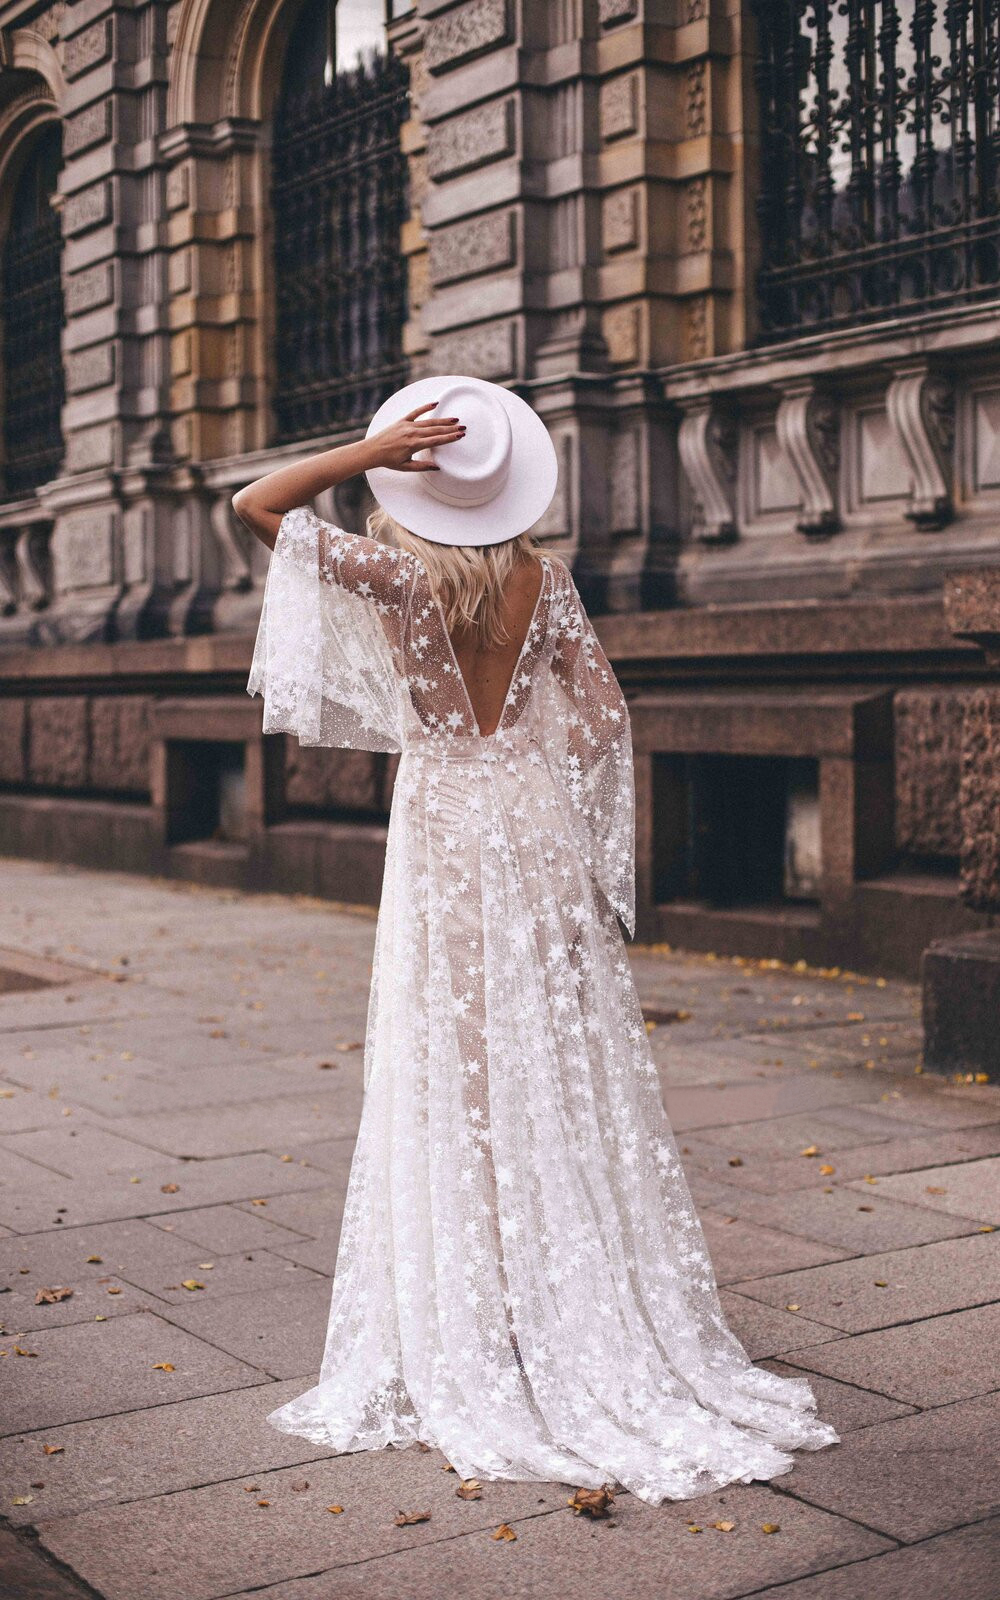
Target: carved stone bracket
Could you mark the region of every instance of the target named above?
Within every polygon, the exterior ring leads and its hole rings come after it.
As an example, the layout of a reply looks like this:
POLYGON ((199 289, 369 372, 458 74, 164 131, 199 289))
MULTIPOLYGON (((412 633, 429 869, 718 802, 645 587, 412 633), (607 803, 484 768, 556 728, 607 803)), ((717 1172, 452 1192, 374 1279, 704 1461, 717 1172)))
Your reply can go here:
POLYGON ((700 402, 686 411, 679 429, 678 446, 682 466, 692 490, 694 501, 693 533, 704 543, 723 544, 734 542, 738 538, 735 504, 737 431, 734 417, 717 409, 709 402, 700 402))
POLYGON ((907 516, 918 528, 932 530, 945 526, 953 517, 951 484, 954 436, 954 397, 951 384, 942 375, 933 373, 926 363, 922 363, 897 371, 888 389, 886 400, 887 414, 912 470, 913 486, 907 516))
POLYGON ((799 531, 811 538, 826 537, 839 530, 840 522, 837 506, 837 487, 839 464, 839 410, 835 401, 809 381, 785 390, 776 416, 776 431, 779 444, 793 468, 801 490, 801 510, 796 525, 799 531))
POLYGON ((15 548, 15 554, 19 576, 22 607, 32 610, 41 610, 48 604, 51 596, 51 571, 49 555, 50 523, 28 525, 20 531, 15 548))
POLYGON ((226 494, 212 502, 210 514, 212 527, 222 560, 222 574, 221 589, 228 591, 246 591, 253 587, 253 581, 249 550, 244 539, 237 529, 235 515, 231 508, 230 499, 226 494))

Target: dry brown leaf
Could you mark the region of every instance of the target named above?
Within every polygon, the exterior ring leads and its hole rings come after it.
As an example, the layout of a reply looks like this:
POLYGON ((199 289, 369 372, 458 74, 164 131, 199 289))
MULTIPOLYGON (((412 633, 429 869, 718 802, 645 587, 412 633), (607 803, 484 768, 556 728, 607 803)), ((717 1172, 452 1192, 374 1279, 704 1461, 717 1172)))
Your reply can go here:
POLYGON ((818 1145, 813 1144, 804 1148, 799 1152, 802 1157, 812 1157, 816 1156, 820 1153, 818 1145))
POLYGON ((728 1164, 732 1167, 741 1167, 743 1164, 742 1158, 738 1156, 729 1157, 728 1164))
POLYGON ((171 1182, 160 1186, 160 1192, 166 1194, 173 1194, 179 1192, 180 1185, 171 1182))
POLYGON ((32 1357, 37 1357, 38 1352, 29 1350, 15 1344, 13 1347, 15 1354, 19 1356, 32 1357))
POLYGON ((874 1280, 874 1286, 881 1287, 888 1287, 888 1282, 885 1280, 874 1280))
POLYGON ((858 1211, 870 1213, 874 1212, 874 1206, 863 1204, 857 1207, 858 1211))
POLYGON ((48 1456, 64 1452, 65 1447, 51 1444, 43 1444, 43 1453, 48 1456))
POLYGON ((833 1175, 836 1169, 833 1165, 825 1164, 819 1167, 819 1171, 821 1175, 826 1176, 833 1175))
POLYGON ((456 1489, 456 1496, 465 1500, 479 1500, 482 1496, 481 1484, 475 1478, 461 1482, 456 1489))
POLYGON ((404 1526, 419 1523, 430 1520, 432 1512, 428 1511, 406 1512, 400 1511, 394 1520, 395 1525, 400 1526, 404 1526))
POLYGON ((581 1487, 576 1489, 573 1496, 567 1502, 577 1516, 583 1513, 595 1519, 608 1517, 614 1501, 614 1491, 606 1487, 595 1489, 581 1487))
POLYGON ((166 1372, 173 1372, 175 1368, 174 1364, 169 1362, 158 1362, 153 1364, 153 1370, 162 1370, 166 1372))
POLYGON ((25 1495, 21 1496, 14 1496, 12 1503, 16 1506, 22 1506, 32 1503, 34 1496, 30 1495, 25 1495))
POLYGON ((266 1199, 262 1198, 253 1198, 250 1203, 255 1206, 260 1207, 265 1207, 268 1203, 266 1199))
POLYGON ((182 1280, 181 1285, 186 1290, 191 1291, 204 1290, 205 1284, 193 1278, 188 1279, 182 1280))
POLYGON ((103 1262, 103 1259, 100 1255, 92 1254, 85 1259, 88 1264, 99 1264, 103 1262))
POLYGON ((344 1510, 343 1506, 339 1505, 333 1505, 326 1507, 327 1511, 334 1514, 341 1514, 344 1510))
POLYGON ((517 1533, 507 1523, 503 1523, 490 1535, 493 1540, 515 1541, 517 1538, 517 1533))
POLYGON ((261 1499, 256 1502, 259 1507, 267 1507, 270 1505, 270 1501, 267 1499, 261 1499))
POLYGON ((734 1521, 718 1521, 711 1524, 711 1526, 719 1531, 728 1532, 733 1530, 736 1525, 734 1521))
POLYGON ((107 1288, 106 1292, 110 1295, 117 1295, 123 1292, 122 1288, 117 1286, 112 1286, 107 1288))
POLYGON ((772 1523, 764 1523, 762 1526, 762 1531, 766 1534, 773 1534, 780 1531, 780 1525, 772 1523))
POLYGON ((925 1192, 932 1195, 946 1195, 948 1192, 947 1188, 935 1185, 929 1185, 925 1187, 925 1192))
POLYGON ((785 1308, 787 1311, 794 1312, 800 1310, 800 1303, 788 1303, 785 1308))
POLYGON ((253 1493, 259 1493, 259 1486, 255 1484, 247 1486, 243 1486, 244 1492, 253 1493))
POLYGON ((55 1288, 40 1288, 36 1293, 34 1304, 54 1304, 73 1296, 73 1289, 68 1287, 57 1287, 55 1288))
POLYGON ((349 1052, 361 1049, 363 1047, 361 1041, 342 1041, 334 1045, 334 1049, 340 1052, 349 1052))
POLYGON ((694 1534, 700 1534, 703 1530, 701 1526, 693 1523, 688 1523, 686 1529, 687 1532, 694 1534))
POLYGON ((442 1470, 446 1472, 453 1472, 456 1470, 454 1466, 447 1462, 442 1465, 442 1470))

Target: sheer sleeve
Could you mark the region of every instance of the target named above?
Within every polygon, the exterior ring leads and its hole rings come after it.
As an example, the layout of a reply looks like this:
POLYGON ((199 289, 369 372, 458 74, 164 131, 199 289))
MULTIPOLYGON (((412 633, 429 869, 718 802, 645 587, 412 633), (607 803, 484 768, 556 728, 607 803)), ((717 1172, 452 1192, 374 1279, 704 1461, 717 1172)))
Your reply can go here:
POLYGON ((399 653, 412 591, 415 558, 364 536, 353 535, 324 521, 307 505, 287 511, 281 519, 269 566, 246 692, 264 697, 263 732, 293 732, 302 744, 394 752, 401 750, 401 685, 399 653))
POLYGON ((591 874, 632 936, 635 925, 635 796, 631 728, 626 701, 583 605, 569 569, 559 562, 560 575, 551 626, 554 643, 549 684, 543 698, 543 728, 550 760, 561 775, 578 825, 581 846, 591 874))

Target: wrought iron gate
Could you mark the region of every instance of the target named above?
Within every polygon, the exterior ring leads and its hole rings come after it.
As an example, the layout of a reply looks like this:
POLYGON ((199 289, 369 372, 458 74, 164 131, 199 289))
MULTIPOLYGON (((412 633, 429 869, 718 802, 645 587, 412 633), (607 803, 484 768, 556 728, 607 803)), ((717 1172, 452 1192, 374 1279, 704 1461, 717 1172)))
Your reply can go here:
POLYGON ((825 328, 1000 294, 1000 0, 752 0, 759 36, 757 78, 761 115, 761 189, 758 202, 762 250, 759 296, 761 336, 772 339, 812 327, 825 328))
POLYGON ((56 473, 63 455, 61 416, 64 394, 61 336, 64 317, 61 278, 62 239, 59 215, 48 199, 55 192, 61 163, 61 129, 54 124, 44 130, 30 154, 12 195, 9 225, 2 252, 3 494, 6 499, 20 499, 56 473))
POLYGON ((408 107, 408 72, 395 57, 379 55, 335 76, 331 84, 295 81, 287 87, 276 116, 272 161, 272 211, 275 234, 275 406, 278 441, 300 439, 366 422, 387 394, 407 379, 401 336, 406 315, 405 271, 399 231, 407 213, 406 163, 400 147, 400 130, 408 107))

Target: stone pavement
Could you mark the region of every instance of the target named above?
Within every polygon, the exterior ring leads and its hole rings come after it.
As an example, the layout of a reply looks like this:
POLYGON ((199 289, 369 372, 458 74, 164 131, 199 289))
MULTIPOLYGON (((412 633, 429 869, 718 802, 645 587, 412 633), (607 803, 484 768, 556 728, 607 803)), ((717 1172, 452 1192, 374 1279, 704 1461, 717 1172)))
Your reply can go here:
POLYGON ((764 1594, 790 1600, 995 1600, 998 1590, 1000 1089, 919 1074, 918 993, 907 985, 635 947, 632 956, 669 1109, 708 1236, 728 1316, 753 1357, 778 1371, 809 1374, 842 1444, 798 1459, 789 1476, 655 1509, 622 1494, 606 1523, 571 1514, 568 1485, 485 1483, 481 1500, 461 1500, 438 1452, 398 1451, 335 1457, 267 1427, 264 1414, 315 1380, 325 1327, 336 1238, 361 1100, 361 1052, 374 925, 372 913, 296 897, 249 896, 23 861, 0 861, 0 1220, 2 1443, 0 1450, 0 1595, 13 1600, 222 1600, 415 1600, 470 1592, 484 1600, 710 1600, 764 1594), (396 1527, 398 1510, 431 1510, 430 1521, 396 1527), (517 1538, 492 1537, 507 1522, 517 1538))

